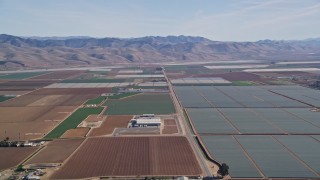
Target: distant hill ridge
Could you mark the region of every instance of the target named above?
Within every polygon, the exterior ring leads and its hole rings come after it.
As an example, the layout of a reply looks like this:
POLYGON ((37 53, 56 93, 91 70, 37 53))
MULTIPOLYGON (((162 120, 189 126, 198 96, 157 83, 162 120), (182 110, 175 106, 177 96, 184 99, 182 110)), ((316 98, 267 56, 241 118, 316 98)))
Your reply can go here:
POLYGON ((284 60, 307 59, 320 59, 320 38, 301 40, 285 41, 263 40, 252 42, 231 42, 213 41, 202 37, 184 36, 168 36, 164 37, 158 36, 151 36, 136 38, 93 38, 85 36, 65 37, 22 37, 0 34, 0 69, 12 69, 24 67, 28 68, 51 67, 60 67, 84 65, 107 65, 125 63, 182 62, 189 61, 204 61, 250 59, 284 60))

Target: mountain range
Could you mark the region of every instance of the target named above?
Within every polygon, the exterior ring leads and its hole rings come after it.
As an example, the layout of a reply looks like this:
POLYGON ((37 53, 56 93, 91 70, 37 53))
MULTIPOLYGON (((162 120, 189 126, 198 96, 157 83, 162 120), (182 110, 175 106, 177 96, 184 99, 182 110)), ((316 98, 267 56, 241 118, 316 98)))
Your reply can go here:
POLYGON ((179 62, 196 62, 230 60, 237 60, 252 59, 276 61, 277 60, 307 60, 320 59, 320 38, 316 38, 303 40, 281 41, 269 40, 262 40, 254 42, 235 42, 213 41, 202 37, 182 36, 169 36, 165 37, 155 36, 150 36, 138 38, 93 38, 85 36, 59 37, 22 37, 0 34, 0 69, 43 68, 83 66, 99 66, 119 64, 137 64, 179 62))

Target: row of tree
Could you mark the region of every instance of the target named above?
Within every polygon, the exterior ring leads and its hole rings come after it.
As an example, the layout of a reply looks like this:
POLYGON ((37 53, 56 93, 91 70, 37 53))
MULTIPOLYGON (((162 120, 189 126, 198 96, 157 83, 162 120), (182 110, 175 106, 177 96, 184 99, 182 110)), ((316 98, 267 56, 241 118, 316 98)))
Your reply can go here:
POLYGON ((19 147, 24 147, 24 144, 23 143, 19 144, 19 142, 15 141, 9 141, 9 137, 6 137, 4 140, 0 141, 0 147, 16 147, 21 146, 19 147))

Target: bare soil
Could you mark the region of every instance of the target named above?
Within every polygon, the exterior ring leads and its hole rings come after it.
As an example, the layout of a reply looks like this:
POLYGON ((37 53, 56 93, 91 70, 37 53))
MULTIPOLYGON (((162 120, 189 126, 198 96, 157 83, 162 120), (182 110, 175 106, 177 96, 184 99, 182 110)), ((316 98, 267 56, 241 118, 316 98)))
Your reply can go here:
POLYGON ((68 130, 63 134, 61 138, 74 138, 85 137, 88 132, 90 129, 91 128, 83 127, 79 127, 77 128, 68 130))
POLYGON ((85 72, 86 71, 81 71, 73 70, 71 71, 57 71, 42 75, 31 78, 32 79, 64 79, 72 77, 77 76, 85 72))
POLYGON ((163 131, 162 129, 162 134, 173 134, 178 133, 178 129, 177 126, 164 126, 163 131))
POLYGON ((123 128, 127 127, 128 123, 132 118, 132 116, 126 116, 119 115, 115 116, 107 116, 106 120, 102 123, 100 127, 96 128, 93 128, 90 132, 88 136, 100 136, 112 134, 115 128, 123 128))
POLYGON ((132 176, 134 177, 147 175, 148 176, 164 176, 195 175, 201 175, 201 169, 195 156, 186 138, 177 136, 173 137, 166 136, 168 137, 115 137, 93 138, 87 139, 81 147, 51 178, 56 179, 75 179, 95 177, 106 176, 132 176))
POLYGON ((4 89, 8 90, 12 89, 12 90, 16 89, 17 90, 31 90, 47 86, 51 84, 56 82, 57 81, 49 80, 16 80, 14 81, 10 81, 2 83, 0 83, 0 89, 4 89))
POLYGON ((1 116, 0 123, 0 139, 4 139, 4 138, 8 137, 12 140, 29 140, 43 137, 47 133, 61 121, 71 114, 76 108, 75 106, 40 106, 38 107, 0 107, 0 112, 1 116))
POLYGON ((37 147, 9 147, 11 148, 0 147, 0 170, 6 169, 14 167, 18 165, 39 148, 37 147))
POLYGON ((45 163, 61 163, 69 157, 80 145, 83 141, 85 139, 74 139, 70 140, 55 140, 51 142, 43 149, 37 154, 32 158, 26 162, 26 164, 45 163))
POLYGON ((90 115, 84 120, 87 122, 96 122, 105 120, 107 116, 103 115, 102 116, 100 115, 90 115))
POLYGON ((166 126, 171 125, 176 125, 176 123, 175 119, 165 119, 164 122, 165 127, 166 126))
POLYGON ((69 95, 32 95, 28 94, 18 97, 14 98, 4 102, 0 103, 0 106, 4 107, 4 106, 9 107, 13 107, 32 106, 77 106, 82 104, 88 100, 89 99, 95 98, 100 95, 93 94, 69 95))

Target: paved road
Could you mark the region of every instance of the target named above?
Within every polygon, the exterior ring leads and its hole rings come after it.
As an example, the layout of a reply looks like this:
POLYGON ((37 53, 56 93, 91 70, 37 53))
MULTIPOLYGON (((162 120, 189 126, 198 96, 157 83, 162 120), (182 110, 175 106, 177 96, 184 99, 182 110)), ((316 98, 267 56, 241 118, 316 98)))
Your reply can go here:
POLYGON ((186 120, 183 112, 183 108, 180 105, 177 97, 173 90, 173 87, 167 76, 164 69, 163 72, 163 73, 168 83, 168 85, 170 92, 172 96, 173 101, 176 108, 178 120, 182 130, 182 134, 186 136, 186 137, 190 143, 192 148, 194 151, 196 156, 199 161, 200 166, 205 176, 213 177, 211 171, 206 162, 207 161, 204 156, 203 157, 202 151, 198 145, 194 137, 196 136, 192 133, 192 132, 188 124, 187 125, 187 120, 186 120))

